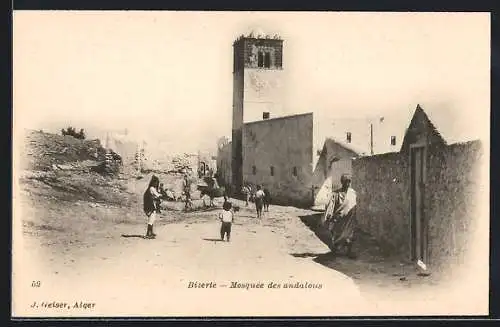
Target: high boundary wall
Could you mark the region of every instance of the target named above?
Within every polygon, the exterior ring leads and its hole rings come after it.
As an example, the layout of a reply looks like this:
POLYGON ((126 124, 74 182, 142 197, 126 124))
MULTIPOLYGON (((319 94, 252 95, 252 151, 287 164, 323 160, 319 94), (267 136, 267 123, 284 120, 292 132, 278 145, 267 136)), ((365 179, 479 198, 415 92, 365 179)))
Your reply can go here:
MULTIPOLYGON (((470 246, 469 242, 476 229, 477 219, 485 219, 478 216, 479 211, 478 199, 481 195, 481 184, 480 168, 484 159, 481 141, 473 141, 442 146, 428 146, 426 154, 423 210, 427 225, 429 264, 439 267, 452 263, 461 263, 470 246)), ((411 235, 411 208, 409 155, 405 153, 392 153, 359 158, 353 161, 353 186, 358 196, 358 222, 360 228, 391 247, 394 253, 405 259, 410 259, 411 235)))

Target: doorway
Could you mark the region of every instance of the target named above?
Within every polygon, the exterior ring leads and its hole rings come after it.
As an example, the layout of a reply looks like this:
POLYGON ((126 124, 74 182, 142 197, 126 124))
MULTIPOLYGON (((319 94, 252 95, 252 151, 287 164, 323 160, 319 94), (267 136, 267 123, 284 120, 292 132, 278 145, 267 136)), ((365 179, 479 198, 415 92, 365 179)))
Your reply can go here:
POLYGON ((414 261, 420 260, 427 264, 428 256, 428 241, 427 237, 428 225, 426 220, 424 207, 425 181, 425 175, 426 171, 425 166, 426 161, 425 156, 425 146, 415 145, 410 146, 410 168, 411 188, 410 192, 411 204, 411 259, 414 261))
POLYGON ((207 166, 204 162, 200 162, 199 175, 201 176, 199 176, 200 178, 206 176, 207 170, 207 166))

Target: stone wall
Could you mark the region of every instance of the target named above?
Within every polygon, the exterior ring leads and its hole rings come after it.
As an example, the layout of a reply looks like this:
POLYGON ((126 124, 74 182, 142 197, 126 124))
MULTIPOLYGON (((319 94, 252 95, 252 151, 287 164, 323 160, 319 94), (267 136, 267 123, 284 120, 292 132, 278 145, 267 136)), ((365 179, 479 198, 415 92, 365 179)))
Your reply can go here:
MULTIPOLYGON (((436 264, 443 262, 445 258, 449 258, 454 263, 461 263, 468 248, 468 241, 475 231, 475 223, 478 216, 478 196, 486 196, 481 193, 481 178, 479 174, 483 155, 480 141, 474 141, 465 143, 449 145, 443 149, 438 148, 429 150, 425 199, 425 213, 429 221, 429 254, 430 262, 436 264)), ((489 219, 489 217, 480 217, 480 219, 489 219)))
MULTIPOLYGON (((468 247, 467 241, 475 231, 475 221, 478 211, 477 198, 480 193, 482 180, 478 174, 483 153, 479 140, 465 143, 442 146, 429 146, 427 150, 424 201, 424 214, 428 222, 428 244, 429 264, 435 267, 442 267, 450 263, 462 261, 468 247)), ((411 237, 410 222, 410 177, 409 156, 405 153, 392 153, 360 158, 353 161, 353 187, 358 193, 358 219, 360 228, 380 240, 392 246, 394 253, 406 259, 410 258, 411 237)))
POLYGON ((352 187, 357 193, 358 208, 357 213, 360 228, 393 247, 394 250, 401 254, 409 253, 410 249, 409 237, 410 229, 410 195, 408 171, 408 161, 406 157, 398 153, 385 154, 359 158, 352 161, 353 176, 352 187))
POLYGON ((306 206, 312 205, 313 198, 312 191, 312 133, 313 115, 310 113, 245 124, 243 134, 243 177, 245 182, 262 185, 270 190, 274 204, 306 206), (271 167, 273 167, 273 175, 271 175, 271 167), (297 176, 293 176, 295 168, 297 176))

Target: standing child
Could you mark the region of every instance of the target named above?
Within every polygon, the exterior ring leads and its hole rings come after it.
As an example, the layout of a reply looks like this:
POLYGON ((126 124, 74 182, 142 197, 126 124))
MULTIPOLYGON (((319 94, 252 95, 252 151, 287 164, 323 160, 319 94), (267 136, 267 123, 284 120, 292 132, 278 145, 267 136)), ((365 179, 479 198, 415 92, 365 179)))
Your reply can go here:
POLYGON ((262 212, 265 194, 264 193, 262 190, 260 185, 258 185, 257 188, 257 190, 255 194, 255 202, 257 213, 257 218, 262 218, 262 212))
POLYGON ((219 214, 219 218, 221 221, 221 227, 220 232, 221 240, 224 241, 224 236, 226 236, 229 243, 230 239, 231 231, 232 224, 234 220, 234 214, 232 210, 232 204, 229 202, 224 202, 223 207, 223 211, 219 214))

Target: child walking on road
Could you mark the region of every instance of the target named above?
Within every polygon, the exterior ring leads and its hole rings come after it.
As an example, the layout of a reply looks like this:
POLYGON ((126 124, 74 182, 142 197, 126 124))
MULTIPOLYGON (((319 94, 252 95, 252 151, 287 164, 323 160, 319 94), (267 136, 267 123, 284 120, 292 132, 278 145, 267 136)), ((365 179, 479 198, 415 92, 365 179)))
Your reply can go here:
POLYGON ((231 230, 232 224, 234 220, 234 214, 232 210, 232 204, 229 202, 224 202, 223 207, 223 211, 219 214, 219 218, 221 221, 221 227, 220 232, 221 240, 224 241, 224 238, 226 235, 228 243, 230 240, 231 230))

